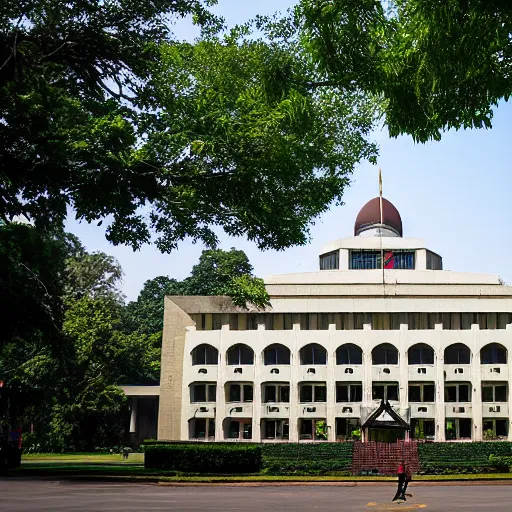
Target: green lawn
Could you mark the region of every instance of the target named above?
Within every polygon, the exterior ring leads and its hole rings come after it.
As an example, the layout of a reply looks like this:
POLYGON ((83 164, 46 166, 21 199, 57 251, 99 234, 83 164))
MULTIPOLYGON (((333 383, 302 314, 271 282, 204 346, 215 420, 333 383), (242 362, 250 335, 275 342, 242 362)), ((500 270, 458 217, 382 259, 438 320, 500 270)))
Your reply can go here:
POLYGON ((89 453, 85 454, 77 453, 66 453, 64 454, 23 454, 22 459, 22 464, 26 463, 31 464, 50 463, 81 464, 96 464, 100 463, 111 464, 119 464, 134 463, 143 464, 144 460, 144 453, 131 453, 126 460, 119 454, 94 454, 89 453))

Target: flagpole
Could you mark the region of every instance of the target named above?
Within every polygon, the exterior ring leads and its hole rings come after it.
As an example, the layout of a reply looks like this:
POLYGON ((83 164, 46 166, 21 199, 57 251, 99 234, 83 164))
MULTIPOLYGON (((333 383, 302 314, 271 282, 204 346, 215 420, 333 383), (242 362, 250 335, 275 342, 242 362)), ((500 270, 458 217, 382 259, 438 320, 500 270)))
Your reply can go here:
POLYGON ((382 278, 382 282, 384 285, 384 259, 382 239, 383 214, 383 205, 382 182, 382 173, 379 167, 379 194, 380 216, 380 240, 381 258, 382 278))

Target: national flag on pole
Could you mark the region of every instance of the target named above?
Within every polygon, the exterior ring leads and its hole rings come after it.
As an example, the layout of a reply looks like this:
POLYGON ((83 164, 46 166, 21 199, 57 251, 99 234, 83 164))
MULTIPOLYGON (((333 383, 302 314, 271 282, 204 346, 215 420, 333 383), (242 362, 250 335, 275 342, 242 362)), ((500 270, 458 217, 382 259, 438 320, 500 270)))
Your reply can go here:
POLYGON ((379 170, 379 195, 382 196, 382 175, 380 167, 379 170))

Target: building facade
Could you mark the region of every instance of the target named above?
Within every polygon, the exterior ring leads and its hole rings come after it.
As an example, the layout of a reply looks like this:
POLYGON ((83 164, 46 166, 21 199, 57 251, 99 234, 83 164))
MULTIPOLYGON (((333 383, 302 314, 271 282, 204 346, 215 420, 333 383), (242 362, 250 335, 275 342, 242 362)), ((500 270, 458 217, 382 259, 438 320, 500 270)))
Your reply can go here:
POLYGON ((402 436, 437 440, 510 439, 512 310, 512 287, 505 286, 497 276, 443 271, 442 258, 418 239, 403 237, 400 214, 392 204, 383 198, 381 211, 379 197, 364 205, 355 222, 354 236, 336 240, 325 247, 319 258, 319 271, 269 276, 265 281, 272 305, 266 311, 236 308, 227 297, 166 296, 159 401, 158 438, 163 440, 248 441, 338 441, 361 436, 365 439, 386 440, 402 436), (362 426, 385 403, 410 430, 399 432, 362 426))

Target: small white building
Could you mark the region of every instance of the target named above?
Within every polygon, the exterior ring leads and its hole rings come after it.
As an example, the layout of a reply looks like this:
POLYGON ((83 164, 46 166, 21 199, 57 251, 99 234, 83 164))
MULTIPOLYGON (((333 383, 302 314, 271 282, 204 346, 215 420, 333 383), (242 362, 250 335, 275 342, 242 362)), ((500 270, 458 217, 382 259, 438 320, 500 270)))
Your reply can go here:
POLYGON ((510 438, 510 380, 512 332, 512 287, 505 286, 497 276, 443 271, 441 256, 427 248, 422 240, 402 237, 402 221, 396 208, 384 198, 382 223, 378 197, 365 204, 356 219, 354 236, 330 242, 320 254, 318 272, 272 275, 265 279, 272 306, 265 311, 237 309, 227 297, 166 296, 165 306, 161 378, 159 393, 158 438, 164 440, 259 441, 342 440, 362 434, 363 438, 386 441, 405 436, 438 440, 510 438), (402 430, 379 428, 375 410, 382 404, 382 427, 401 420, 402 430), (360 430, 368 419, 368 428, 360 430))

